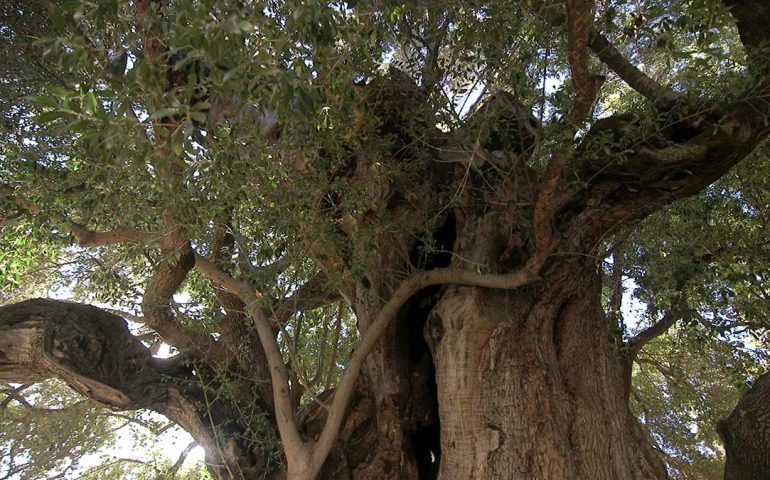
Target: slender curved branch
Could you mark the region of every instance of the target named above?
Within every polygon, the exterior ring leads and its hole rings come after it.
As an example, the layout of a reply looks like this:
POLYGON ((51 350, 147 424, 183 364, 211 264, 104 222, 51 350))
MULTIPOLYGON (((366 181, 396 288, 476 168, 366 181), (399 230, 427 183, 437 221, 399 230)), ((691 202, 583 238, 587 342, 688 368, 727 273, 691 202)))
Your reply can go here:
POLYGON ((64 231, 72 235, 81 247, 96 247, 128 242, 133 243, 148 242, 154 238, 154 233, 123 226, 119 226, 111 230, 103 232, 98 232, 90 230, 83 225, 71 222, 66 222, 64 218, 58 215, 51 217, 51 220, 60 224, 64 231))
MULTIPOLYGON (((50 222, 57 225, 65 232, 73 237, 79 246, 86 248, 104 246, 122 243, 140 243, 144 242, 149 243, 158 239, 158 234, 153 232, 141 230, 124 226, 119 226, 111 230, 102 232, 91 230, 86 226, 75 222, 70 221, 63 215, 59 214, 55 214, 48 217, 50 222)), ((25 212, 34 215, 40 214, 42 210, 39 206, 22 198, 16 198, 14 199, 18 206, 25 212)))
POLYGON ((256 326, 258 335, 266 356, 270 372, 277 426, 287 459, 289 474, 305 471, 310 457, 307 446, 301 439, 297 425, 289 387, 289 374, 269 320, 258 301, 262 296, 256 289, 246 282, 236 279, 218 268, 211 262, 199 254, 195 254, 195 266, 205 277, 240 297, 256 326))
MULTIPOLYGON (((129 243, 150 242, 160 248, 166 259, 150 279, 142 301, 143 317, 138 317, 121 312, 117 314, 130 320, 142 322, 154 330, 168 343, 180 349, 189 349, 198 358, 205 358, 215 363, 225 358, 223 349, 214 343, 213 339, 208 335, 186 331, 176 319, 169 306, 173 296, 186 278, 187 274, 194 264, 194 259, 186 241, 186 230, 182 227, 168 222, 165 231, 159 233, 144 231, 123 226, 104 232, 93 231, 83 225, 69 221, 62 215, 55 214, 48 218, 51 222, 59 225, 66 232, 72 235, 81 247, 96 247, 128 242, 129 243)), ((27 213, 36 214, 42 212, 39 206, 18 197, 16 201, 27 213)), ((164 217, 169 215, 164 211, 164 217)))
MULTIPOLYGON (((228 291, 212 281, 212 286, 216 297, 226 314, 222 327, 222 335, 221 339, 229 350, 237 351, 237 346, 240 342, 236 333, 241 326, 246 315, 245 305, 238 296, 228 291)), ((234 236, 229 233, 229 221, 232 211, 225 214, 223 219, 215 222, 211 235, 210 259, 212 263, 222 270, 227 271, 229 253, 235 242, 234 236)))
POLYGON ((216 284, 219 285, 242 298, 251 295, 261 298, 262 294, 246 281, 236 279, 227 273, 223 271, 210 261, 201 255, 194 253, 195 264, 195 268, 207 278, 216 284))
MULTIPOLYGON (((221 336, 219 340, 233 357, 242 365, 253 370, 253 374, 249 380, 255 384, 259 392, 260 401, 269 412, 273 410, 273 394, 270 382, 270 371, 266 356, 260 342, 245 342, 246 331, 250 326, 247 317, 246 306, 239 296, 216 283, 212 281, 211 284, 216 297, 226 314, 220 328, 221 336)), ((211 249, 211 263, 226 272, 230 254, 236 243, 236 238, 229 223, 233 212, 229 210, 222 220, 216 222, 212 232, 211 249)))
POLYGON ((403 282, 384 306, 356 346, 337 388, 332 402, 329 408, 325 425, 313 449, 307 476, 312 479, 319 471, 332 447, 341 425, 345 411, 354 391, 356 382, 366 358, 405 302, 418 291, 429 286, 443 284, 452 284, 501 289, 515 289, 539 280, 538 272, 548 255, 545 251, 535 255, 519 270, 508 274, 488 275, 451 268, 426 271, 415 274, 403 282))
POLYGON ((338 434, 347 406, 351 398, 364 361, 401 307, 414 293, 428 286, 449 283, 470 286, 501 289, 515 289, 539 279, 538 272, 549 255, 550 249, 539 251, 519 270, 506 274, 484 274, 453 268, 431 270, 415 274, 403 282, 380 311, 376 319, 363 335, 353 354, 338 386, 323 429, 317 441, 312 447, 301 440, 297 426, 289 385, 289 376, 268 318, 258 303, 259 296, 250 285, 231 276, 197 253, 195 259, 196 268, 206 277, 240 296, 254 321, 271 370, 271 376, 278 429, 287 456, 289 475, 302 475, 306 478, 314 478, 320 470, 328 455, 338 434))

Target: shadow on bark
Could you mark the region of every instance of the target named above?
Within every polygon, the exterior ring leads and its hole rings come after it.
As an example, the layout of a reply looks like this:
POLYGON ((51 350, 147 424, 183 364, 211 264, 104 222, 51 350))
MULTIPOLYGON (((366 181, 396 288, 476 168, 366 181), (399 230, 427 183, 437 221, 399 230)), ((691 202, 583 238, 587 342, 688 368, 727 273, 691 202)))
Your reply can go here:
POLYGON ((717 431, 725 446, 726 459, 724 480, 770 480, 770 372, 759 377, 751 388, 739 401, 732 413, 725 419, 720 421, 717 426, 717 431))

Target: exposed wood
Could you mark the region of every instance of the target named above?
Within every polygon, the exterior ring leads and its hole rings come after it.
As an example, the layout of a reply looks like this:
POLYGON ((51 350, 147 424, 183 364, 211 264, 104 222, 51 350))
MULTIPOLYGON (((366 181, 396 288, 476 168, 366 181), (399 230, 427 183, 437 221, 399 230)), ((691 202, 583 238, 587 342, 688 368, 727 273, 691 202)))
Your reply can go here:
POLYGON ((289 479, 308 478, 308 466, 310 459, 310 449, 301 438, 296 421, 289 382, 290 376, 278 346, 274 331, 265 312, 259 304, 260 293, 242 281, 236 279, 219 269, 212 263, 203 257, 195 254, 195 267, 210 280, 239 296, 246 306, 248 312, 255 324, 270 370, 274 406, 277 425, 287 462, 287 474, 289 479))
POLYGON ((206 451, 210 469, 217 480, 249 478, 248 472, 252 470, 250 463, 238 449, 219 449, 210 412, 200 410, 198 403, 199 386, 190 382, 191 372, 179 367, 176 363, 153 358, 147 348, 131 335, 123 319, 104 310, 92 306, 56 300, 34 299, 0 307, 0 380, 10 382, 36 382, 55 377, 63 380, 80 394, 117 410, 129 410, 144 408, 155 410, 187 430, 206 451))

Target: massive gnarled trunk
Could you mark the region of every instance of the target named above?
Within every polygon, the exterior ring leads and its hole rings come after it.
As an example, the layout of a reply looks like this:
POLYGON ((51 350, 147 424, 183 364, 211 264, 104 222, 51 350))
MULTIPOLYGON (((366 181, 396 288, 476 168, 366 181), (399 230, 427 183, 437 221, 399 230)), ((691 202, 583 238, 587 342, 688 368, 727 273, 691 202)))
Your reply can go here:
POLYGON ((731 414, 725 419, 718 423, 717 430, 725 446, 726 460, 724 480, 770 480, 770 373, 766 373, 757 379, 752 387, 740 400, 731 414))
MULTIPOLYGON (((585 251, 552 257, 543 268, 541 280, 520 289, 506 290, 459 286, 426 287, 412 297, 367 359, 361 386, 370 392, 373 418, 367 429, 376 431, 366 456, 348 473, 351 478, 455 479, 528 478, 667 479, 667 472, 651 440, 628 408, 629 362, 625 349, 605 316, 600 303, 601 277, 585 235, 571 244, 586 243, 585 251)), ((458 211, 457 221, 452 214, 433 237, 454 254, 428 260, 425 268, 477 263, 499 271, 507 240, 499 231, 500 215, 458 211)), ((359 288, 356 307, 360 327, 367 329, 367 305, 373 305, 387 283, 373 271, 359 288)))
MULTIPOLYGON (((666 478, 666 472, 650 441, 628 408, 628 379, 624 354, 612 332, 600 305, 600 278, 595 260, 579 251, 571 255, 554 257, 543 269, 542 280, 521 289, 510 291, 454 286, 447 288, 433 309, 425 329, 435 365, 440 427, 440 479, 484 479, 488 478, 631 479, 666 478)), ((455 258, 495 266, 499 237, 492 227, 495 222, 490 217, 460 218, 455 258)))
POLYGON ((432 342, 436 365, 442 453, 439 478, 483 479, 487 478, 640 479, 666 478, 665 469, 628 407, 622 352, 612 348, 612 340, 598 302, 598 279, 593 265, 576 265, 546 277, 542 284, 526 291, 510 294, 463 287, 450 287, 437 306, 431 319, 432 342))

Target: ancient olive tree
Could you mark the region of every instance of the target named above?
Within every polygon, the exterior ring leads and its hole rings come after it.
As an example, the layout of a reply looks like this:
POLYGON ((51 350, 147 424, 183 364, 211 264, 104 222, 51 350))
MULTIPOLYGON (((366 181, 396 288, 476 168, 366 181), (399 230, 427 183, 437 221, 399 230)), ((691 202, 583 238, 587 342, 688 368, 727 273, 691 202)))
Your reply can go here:
MULTIPOLYGON (((623 235, 640 235, 633 222, 704 190, 760 146, 770 131, 770 6, 763 0, 584 0, 460 2, 149 1, 12 2, 2 10, 2 189, 3 281, 9 299, 20 298, 46 265, 58 265, 53 276, 75 298, 103 302, 112 308, 35 298, 0 307, 0 380, 27 384, 56 376, 84 395, 117 409, 150 408, 180 424, 205 448, 208 469, 215 478, 663 479, 669 475, 660 451, 631 409, 632 373, 644 347, 691 310, 684 295, 669 302, 669 313, 638 332, 625 327, 616 297, 603 302, 603 257, 616 244, 610 277, 621 281, 640 249, 623 248, 623 235), (177 355, 157 359, 148 344, 171 344, 177 355), (129 331, 123 318, 142 324, 140 333, 129 331)), ((669 283, 672 291, 684 291, 688 273, 669 283)))

